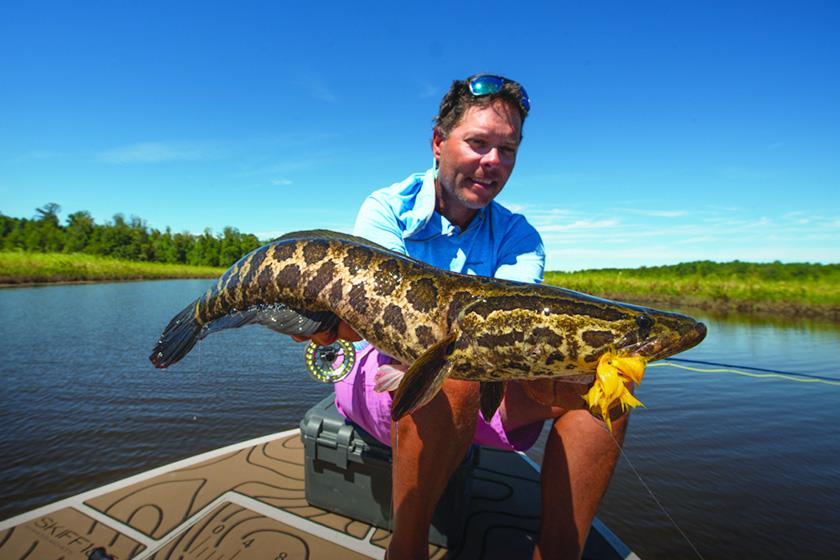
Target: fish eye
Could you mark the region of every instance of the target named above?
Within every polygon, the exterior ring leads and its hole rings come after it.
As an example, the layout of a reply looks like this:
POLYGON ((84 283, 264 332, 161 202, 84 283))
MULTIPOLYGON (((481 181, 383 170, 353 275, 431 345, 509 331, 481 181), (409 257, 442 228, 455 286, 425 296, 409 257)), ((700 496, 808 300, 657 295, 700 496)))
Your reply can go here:
POLYGON ((638 326, 643 329, 650 329, 654 324, 654 320, 646 314, 642 314, 638 316, 635 319, 638 326))

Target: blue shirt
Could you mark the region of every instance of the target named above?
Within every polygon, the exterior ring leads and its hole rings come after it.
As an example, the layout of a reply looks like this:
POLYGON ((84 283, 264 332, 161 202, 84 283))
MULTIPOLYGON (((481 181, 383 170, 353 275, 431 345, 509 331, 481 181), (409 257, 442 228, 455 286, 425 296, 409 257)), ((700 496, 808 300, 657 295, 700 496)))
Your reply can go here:
POLYGON ((354 227, 354 234, 442 269, 468 274, 487 276, 532 283, 541 283, 545 262, 544 248, 540 235, 522 215, 514 213, 494 201, 479 211, 463 231, 435 210, 435 190, 433 169, 423 173, 413 174, 403 181, 373 192, 361 206, 354 227))

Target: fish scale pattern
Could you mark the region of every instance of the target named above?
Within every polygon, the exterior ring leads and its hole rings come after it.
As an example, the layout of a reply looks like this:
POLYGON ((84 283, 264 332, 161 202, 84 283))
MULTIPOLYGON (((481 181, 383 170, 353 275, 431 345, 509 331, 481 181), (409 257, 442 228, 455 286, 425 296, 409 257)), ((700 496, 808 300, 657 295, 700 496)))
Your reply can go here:
MULTIPOLYGON (((443 271, 361 239, 323 230, 289 234, 248 254, 227 271, 191 308, 194 324, 204 327, 235 313, 266 308, 280 303, 304 315, 323 313, 341 318, 381 351, 406 364, 412 364, 434 346, 449 340, 446 363, 452 378, 485 381, 537 378, 559 378, 593 374, 599 358, 610 349, 637 353, 652 361, 694 346, 705 333, 691 317, 607 300, 552 286, 527 284, 443 271)), ((292 327, 283 333, 297 334, 292 327)))

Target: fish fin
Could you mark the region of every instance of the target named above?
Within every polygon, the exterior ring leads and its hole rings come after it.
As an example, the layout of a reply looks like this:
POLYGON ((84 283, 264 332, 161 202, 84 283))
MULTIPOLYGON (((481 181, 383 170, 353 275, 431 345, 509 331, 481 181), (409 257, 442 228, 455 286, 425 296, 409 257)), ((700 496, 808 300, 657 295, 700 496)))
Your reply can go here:
POLYGON ((165 368, 183 358, 201 337, 202 325, 196 321, 195 314, 196 302, 188 306, 172 319, 162 333, 149 358, 156 368, 165 368))
POLYGON ((258 311, 254 321, 282 334, 302 336, 308 336, 318 332, 328 332, 336 329, 340 320, 332 311, 302 312, 286 306, 274 306, 258 311))
POLYGON ((337 327, 340 318, 330 311, 312 312, 301 312, 284 305, 262 305, 224 315, 205 325, 199 324, 195 317, 195 301, 173 318, 165 329, 149 358, 157 368, 164 368, 179 361, 194 347, 195 343, 208 335, 225 329, 236 328, 251 324, 260 324, 283 334, 291 335, 308 336, 316 332, 331 331, 337 327))
POLYGON ((504 395, 505 385, 505 381, 480 381, 480 405, 481 413, 485 421, 489 422, 500 405, 504 395))
POLYGON ((199 338, 224 329, 237 328, 251 324, 259 324, 282 334, 301 336, 309 336, 317 332, 333 331, 337 326, 340 319, 331 311, 311 312, 302 312, 282 304, 274 304, 272 305, 260 305, 225 315, 209 323, 201 334, 199 338))
POLYGON ((391 412, 392 419, 396 421, 428 402, 436 395, 449 373, 451 368, 447 361, 456 337, 454 333, 448 337, 432 346, 412 364, 404 376, 394 395, 391 412))
POLYGON ((396 390, 408 369, 408 366, 400 363, 394 363, 392 364, 384 364, 379 367, 375 375, 374 392, 383 392, 396 390))

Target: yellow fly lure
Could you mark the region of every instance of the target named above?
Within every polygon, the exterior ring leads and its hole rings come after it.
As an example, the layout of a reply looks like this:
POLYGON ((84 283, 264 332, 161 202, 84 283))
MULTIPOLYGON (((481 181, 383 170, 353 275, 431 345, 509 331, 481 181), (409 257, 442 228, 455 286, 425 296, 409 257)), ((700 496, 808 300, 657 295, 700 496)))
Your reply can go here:
POLYGON ((637 385, 641 383, 646 365, 646 360, 640 356, 629 356, 617 354, 613 351, 609 351, 600 357, 596 372, 595 382, 588 392, 583 398, 587 404, 591 413, 602 418, 612 433, 612 427, 609 412, 618 403, 623 411, 645 405, 635 398, 625 384, 631 381, 637 385))

